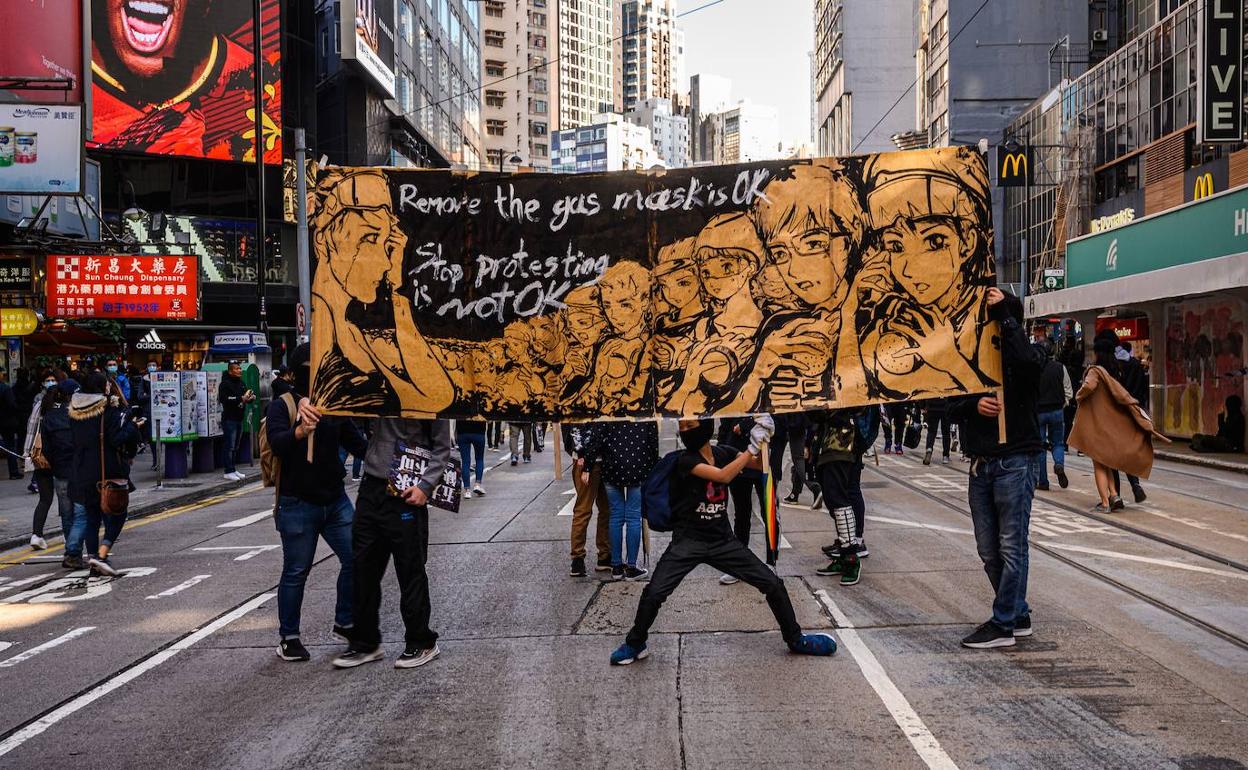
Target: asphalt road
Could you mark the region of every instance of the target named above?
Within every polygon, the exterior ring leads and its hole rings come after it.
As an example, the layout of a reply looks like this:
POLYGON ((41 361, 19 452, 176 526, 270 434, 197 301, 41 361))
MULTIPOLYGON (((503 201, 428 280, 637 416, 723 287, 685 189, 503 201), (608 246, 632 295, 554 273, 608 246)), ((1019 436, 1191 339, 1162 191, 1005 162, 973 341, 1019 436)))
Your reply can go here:
MULTIPOLYGON (((272 493, 256 486, 131 523, 114 558, 127 572, 116 580, 85 579, 23 549, 0 557, 0 767, 40 768, 67 761, 82 768, 469 767, 911 767, 1240 768, 1248 759, 1248 527, 1246 477, 1163 464, 1149 484, 1150 501, 1109 518, 1085 515, 1093 500, 1089 466, 1072 457, 1072 489, 1041 493, 1033 520, 1031 588, 1036 634, 1009 650, 969 651, 958 640, 988 615, 991 597, 969 533, 965 464, 922 466, 915 457, 885 457, 866 472, 870 556, 860 584, 847 589, 814 574, 832 532, 828 517, 803 505, 782 508, 785 542, 779 565, 804 627, 831 631, 842 647, 832 659, 789 655, 760 596, 746 585, 720 586, 709 568, 698 568, 662 610, 646 661, 612 669, 606 659, 631 621, 641 585, 567 577, 568 480, 554 481, 550 448, 531 465, 493 467, 486 477, 487 498, 467 502, 459 515, 433 512, 430 569, 442 657, 422 669, 399 671, 386 662, 338 672, 328 662, 342 646, 330 637, 336 564, 324 545, 305 600, 303 633, 314 660, 298 665, 278 660, 274 590, 280 567, 279 541, 266 512, 272 493)), ((390 582, 382 614, 388 660, 403 648, 396 589, 390 582)), ((652 561, 667 541, 652 537, 652 561)))

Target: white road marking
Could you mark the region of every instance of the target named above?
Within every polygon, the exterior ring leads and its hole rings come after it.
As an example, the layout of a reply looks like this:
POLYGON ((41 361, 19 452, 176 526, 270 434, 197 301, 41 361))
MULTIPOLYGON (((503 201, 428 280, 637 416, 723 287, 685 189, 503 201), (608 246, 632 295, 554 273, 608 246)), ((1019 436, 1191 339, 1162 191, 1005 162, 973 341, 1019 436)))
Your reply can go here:
POLYGON ((279 548, 279 544, 271 545, 243 546, 221 546, 199 547, 193 548, 194 551, 245 551, 233 561, 245 561, 265 552, 279 548))
POLYGON ((6 668, 15 666, 50 649, 54 648, 96 629, 92 626, 87 626, 74 629, 63 635, 37 646, 33 647, 5 660, 0 662, 0 668, 6 668))
POLYGON ((868 515, 868 521, 873 521, 904 526, 926 529, 943 532, 958 534, 970 535, 974 534, 972 529, 959 528, 930 524, 908 520, 899 519, 874 515, 868 515))
POLYGON ((566 502, 557 513, 557 516, 572 516, 576 500, 573 498, 566 502))
POLYGON ((13 646, 14 643, 10 642, 6 642, 0 641, 0 652, 13 646))
POLYGON ((110 593, 114 582, 122 578, 145 577, 154 573, 157 568, 145 567, 133 567, 120 570, 117 577, 105 577, 91 578, 88 570, 70 572, 64 577, 53 580, 32 589, 0 600, 0 604, 63 602, 73 602, 96 598, 110 593))
POLYGON ((35 583, 54 576, 57 573, 50 572, 48 573, 42 573, 37 575, 6 583, 0 587, 0 592, 5 592, 24 585, 35 583))
POLYGON ((1044 543, 1046 547, 1067 551, 1155 565, 1243 580, 1248 580, 1248 574, 1193 565, 1171 560, 1140 556, 1081 546, 1053 543, 1044 543))
POLYGON ((889 711, 896 723, 920 757, 929 768, 944 770, 957 770, 958 766, 947 753, 885 671, 878 660, 866 645, 846 617, 823 588, 814 593, 831 615, 840 628, 841 644, 849 651, 868 682, 889 711))
POLYGON ((563 492, 562 491, 562 495, 567 496, 576 494, 576 490, 574 489, 570 489, 563 492))
POLYGON ((123 671, 118 675, 70 701, 16 732, 0 743, 0 756, 5 755, 56 724, 94 702, 137 678, 255 609, 277 594, 267 593, 253 599, 152 656, 123 671))
POLYGON ((1132 507, 1142 510, 1152 515, 1194 528, 1210 532, 1222 537, 1248 542, 1248 535, 1223 531, 1202 521, 1182 516, 1167 513, 1149 504, 1138 504, 1132 503, 1132 507))
POLYGON ((255 514, 220 524, 217 528, 239 528, 248 526, 273 517, 273 513, 272 509, 267 509, 255 514))
POLYGON ((174 595, 195 585, 211 577, 211 574, 197 575, 178 585, 157 594, 147 596, 146 599, 157 599, 174 595))

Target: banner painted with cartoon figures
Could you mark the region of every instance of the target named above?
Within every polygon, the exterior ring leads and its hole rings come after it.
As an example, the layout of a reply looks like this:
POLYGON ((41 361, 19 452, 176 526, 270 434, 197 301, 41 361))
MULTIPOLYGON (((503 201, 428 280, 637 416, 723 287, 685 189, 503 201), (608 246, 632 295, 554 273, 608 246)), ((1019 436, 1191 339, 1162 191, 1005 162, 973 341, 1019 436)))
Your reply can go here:
POLYGON ((994 281, 990 189, 985 161, 967 147, 835 158, 682 169, 658 173, 473 175, 443 171, 332 167, 319 171, 312 207, 312 237, 316 258, 312 305, 313 401, 334 414, 530 419, 728 415, 793 411, 990 391, 999 385, 1000 362, 985 296, 994 281))

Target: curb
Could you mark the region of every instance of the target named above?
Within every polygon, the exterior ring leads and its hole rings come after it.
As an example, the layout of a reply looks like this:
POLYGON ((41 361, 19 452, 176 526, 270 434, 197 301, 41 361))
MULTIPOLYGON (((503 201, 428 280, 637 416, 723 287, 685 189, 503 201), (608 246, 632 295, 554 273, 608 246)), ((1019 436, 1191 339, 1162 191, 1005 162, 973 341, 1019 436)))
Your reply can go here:
POLYGON ((1248 474, 1248 463, 1237 463, 1210 457, 1205 457, 1183 453, 1174 453, 1154 450, 1155 458, 1178 463, 1227 471, 1243 474, 1248 474))
MULTIPOLYGON (((160 500, 134 507, 127 514, 127 521, 148 517, 172 508, 192 503, 246 486, 259 480, 261 476, 257 475, 238 481, 232 481, 209 484, 160 500)), ((0 539, 0 552, 29 545, 30 533, 22 536, 0 539)), ((45 537, 49 539, 63 533, 59 526, 51 526, 56 510, 51 510, 49 514, 45 537)))

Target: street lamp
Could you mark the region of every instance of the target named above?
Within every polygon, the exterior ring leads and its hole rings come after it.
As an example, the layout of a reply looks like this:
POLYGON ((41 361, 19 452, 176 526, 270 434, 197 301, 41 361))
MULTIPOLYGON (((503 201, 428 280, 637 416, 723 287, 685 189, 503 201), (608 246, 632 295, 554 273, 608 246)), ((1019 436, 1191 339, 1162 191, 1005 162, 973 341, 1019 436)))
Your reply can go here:
POLYGON ((499 168, 500 174, 504 173, 504 167, 506 163, 512 163, 513 165, 517 165, 523 162, 523 158, 517 154, 514 153, 508 157, 500 157, 500 166, 499 168))

